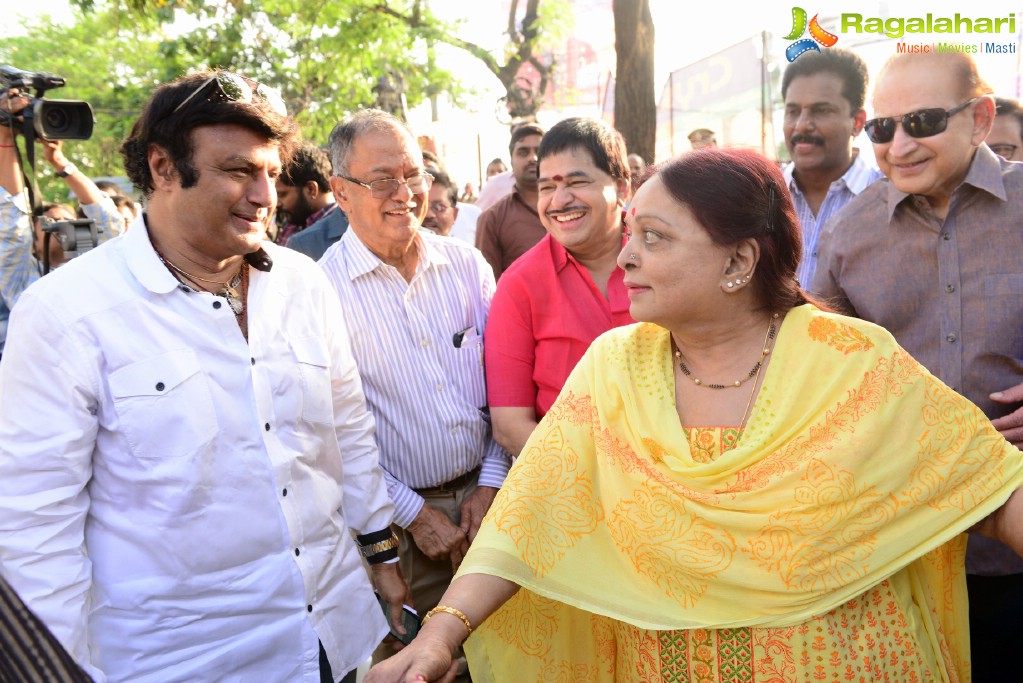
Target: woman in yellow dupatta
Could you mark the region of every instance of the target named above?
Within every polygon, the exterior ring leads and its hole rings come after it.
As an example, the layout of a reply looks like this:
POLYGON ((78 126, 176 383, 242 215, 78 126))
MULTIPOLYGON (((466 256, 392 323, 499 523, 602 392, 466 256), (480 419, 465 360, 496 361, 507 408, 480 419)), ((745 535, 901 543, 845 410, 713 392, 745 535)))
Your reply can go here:
POLYGON ((368 681, 450 680, 450 652, 472 633, 465 645, 473 681, 759 681, 970 681, 964 564, 965 532, 974 529, 1023 549, 1023 467, 1023 454, 999 434, 977 408, 927 373, 881 327, 821 311, 809 302, 793 278, 801 253, 799 227, 781 175, 772 162, 749 150, 706 150, 685 155, 662 167, 637 191, 628 217, 629 241, 620 257, 637 325, 612 330, 593 343, 518 459, 447 593, 412 646, 372 670, 368 681))

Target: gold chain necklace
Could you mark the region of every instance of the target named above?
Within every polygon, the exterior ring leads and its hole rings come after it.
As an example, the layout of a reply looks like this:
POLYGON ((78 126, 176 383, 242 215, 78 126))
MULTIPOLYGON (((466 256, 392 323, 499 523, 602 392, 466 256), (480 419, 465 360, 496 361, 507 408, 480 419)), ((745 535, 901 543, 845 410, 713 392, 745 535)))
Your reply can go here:
MULTIPOLYGON (((685 363, 684 358, 673 337, 671 339, 674 355, 684 376, 691 380, 696 385, 714 389, 738 388, 745 382, 758 376, 765 360, 771 349, 771 343, 777 334, 777 321, 780 315, 776 312, 773 316, 766 335, 760 359, 744 377, 730 384, 724 384, 706 383, 701 379, 694 377, 685 363)), ((749 407, 748 403, 747 412, 749 407)))
POLYGON ((240 316, 244 311, 244 295, 238 289, 243 283, 244 276, 247 266, 244 262, 237 275, 229 282, 223 282, 200 277, 191 274, 178 267, 167 259, 157 250, 158 258, 169 268, 188 279, 202 290, 198 282, 203 282, 220 286, 221 290, 214 294, 225 297, 232 311, 236 316, 240 316))

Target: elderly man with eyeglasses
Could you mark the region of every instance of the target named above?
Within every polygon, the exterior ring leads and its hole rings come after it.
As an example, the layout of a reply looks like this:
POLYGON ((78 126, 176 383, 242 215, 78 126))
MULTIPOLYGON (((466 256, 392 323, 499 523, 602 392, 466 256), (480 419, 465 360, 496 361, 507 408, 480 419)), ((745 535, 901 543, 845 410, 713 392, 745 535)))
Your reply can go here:
POLYGON ((156 89, 121 148, 128 175, 149 201, 127 234, 88 252, 30 287, 14 307, 0 375, 0 572, 96 681, 348 681, 389 629, 363 565, 364 558, 398 632, 406 588, 396 564, 397 540, 389 528, 394 512, 379 465, 373 429, 338 300, 326 278, 307 257, 267 241, 266 228, 276 203, 275 183, 297 142, 297 129, 273 91, 233 73, 193 74, 156 89))
POLYGON ((433 178, 425 171, 418 143, 403 122, 380 110, 365 110, 338 124, 330 135, 333 193, 350 220, 350 228, 319 262, 338 292, 371 413, 376 417, 380 459, 396 509, 395 528, 400 539, 399 562, 409 584, 413 606, 423 615, 436 605, 465 554, 510 467, 510 456, 494 441, 486 414, 487 400, 483 366, 483 336, 495 284, 492 270, 477 248, 421 230, 433 178))
MULTIPOLYGON (((889 181, 876 183, 852 200, 822 234, 814 290, 844 311, 888 328, 900 344, 942 381, 980 407, 1006 439, 1018 447, 1023 445, 1023 334, 1019 334, 1023 311, 1023 229, 1023 165, 1001 159, 984 143, 995 115, 990 91, 969 54, 904 54, 893 57, 879 74, 873 98, 874 117, 864 124, 880 168, 889 181)), ((1018 680, 1017 654, 1023 647, 1023 561, 1003 544, 971 533, 966 564, 974 682, 1018 680)))

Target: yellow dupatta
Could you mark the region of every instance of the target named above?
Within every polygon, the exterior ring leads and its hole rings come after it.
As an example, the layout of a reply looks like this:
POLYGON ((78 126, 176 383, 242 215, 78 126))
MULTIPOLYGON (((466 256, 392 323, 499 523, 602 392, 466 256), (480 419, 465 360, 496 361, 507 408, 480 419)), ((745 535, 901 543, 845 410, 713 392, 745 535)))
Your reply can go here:
POLYGON ((653 630, 764 628, 794 627, 845 604, 888 579, 917 603, 909 618, 922 620, 910 629, 935 650, 920 667, 945 669, 948 680, 968 669, 961 541, 942 547, 999 507, 1023 481, 1023 455, 1000 436, 977 408, 931 376, 877 326, 802 306, 787 314, 748 425, 737 446, 710 463, 693 459, 676 415, 668 332, 652 324, 639 324, 610 331, 595 342, 573 372, 554 406, 536 429, 499 494, 459 573, 481 572, 505 577, 525 588, 466 643, 474 680, 501 680, 500 671, 511 671, 509 680, 537 680, 518 667, 547 660, 540 654, 558 651, 566 681, 584 670, 570 668, 607 658, 603 631, 576 632, 556 612, 564 607, 653 630))

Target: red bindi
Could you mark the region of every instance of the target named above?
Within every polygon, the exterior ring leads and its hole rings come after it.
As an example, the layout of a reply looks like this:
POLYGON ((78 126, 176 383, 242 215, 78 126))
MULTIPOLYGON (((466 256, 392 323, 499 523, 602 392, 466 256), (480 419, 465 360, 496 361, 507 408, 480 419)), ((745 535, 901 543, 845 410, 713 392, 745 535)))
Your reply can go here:
POLYGON ((551 179, 555 182, 560 182, 564 180, 564 177, 560 175, 554 175, 551 179))

